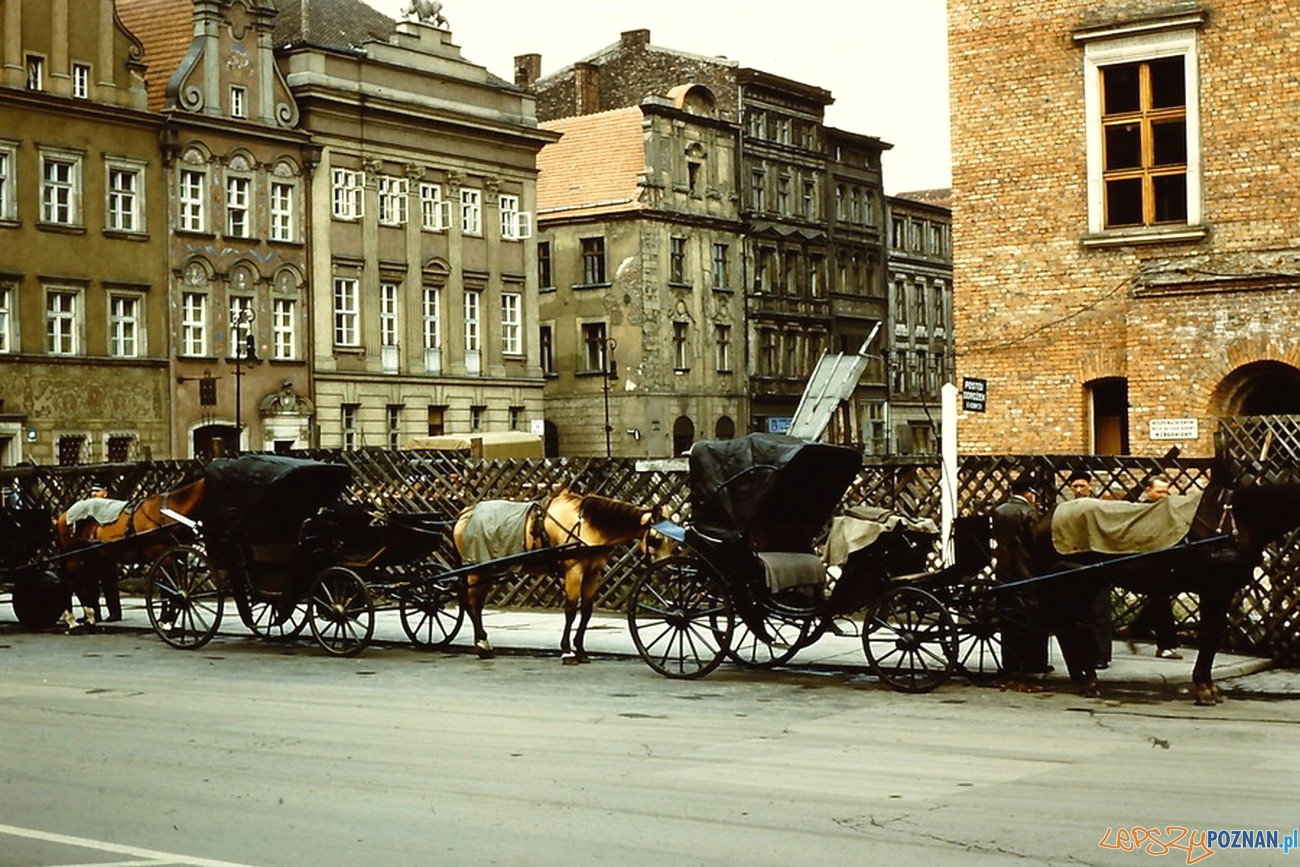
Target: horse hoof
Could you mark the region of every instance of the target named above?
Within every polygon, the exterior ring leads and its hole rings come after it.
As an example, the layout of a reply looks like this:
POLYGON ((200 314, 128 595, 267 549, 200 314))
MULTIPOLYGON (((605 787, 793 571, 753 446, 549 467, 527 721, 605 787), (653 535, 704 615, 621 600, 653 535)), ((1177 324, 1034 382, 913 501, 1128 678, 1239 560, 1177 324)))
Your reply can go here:
POLYGON ((1078 696, 1085 698, 1099 698, 1101 694, 1098 683, 1096 679, 1091 679, 1080 684, 1078 688, 1078 696))
POLYGON ((1213 706, 1223 702, 1222 691, 1217 685, 1197 685, 1194 689, 1194 701, 1197 706, 1213 706))
POLYGON ((491 659, 495 657, 495 651, 487 641, 481 641, 475 643, 475 649, 479 659, 491 659))
POLYGON ((578 665, 582 660, 575 654, 571 652, 561 654, 561 660, 562 664, 567 666, 578 665))

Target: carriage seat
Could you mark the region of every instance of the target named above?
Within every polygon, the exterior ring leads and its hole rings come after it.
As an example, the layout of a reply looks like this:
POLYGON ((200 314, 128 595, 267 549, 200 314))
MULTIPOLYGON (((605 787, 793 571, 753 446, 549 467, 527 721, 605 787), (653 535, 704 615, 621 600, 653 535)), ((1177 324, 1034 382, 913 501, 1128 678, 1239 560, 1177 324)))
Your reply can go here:
POLYGON ((790 589, 808 587, 818 587, 824 585, 826 581, 825 567, 821 558, 817 554, 790 552, 757 552, 758 557, 762 563, 767 586, 770 592, 775 593, 790 589))

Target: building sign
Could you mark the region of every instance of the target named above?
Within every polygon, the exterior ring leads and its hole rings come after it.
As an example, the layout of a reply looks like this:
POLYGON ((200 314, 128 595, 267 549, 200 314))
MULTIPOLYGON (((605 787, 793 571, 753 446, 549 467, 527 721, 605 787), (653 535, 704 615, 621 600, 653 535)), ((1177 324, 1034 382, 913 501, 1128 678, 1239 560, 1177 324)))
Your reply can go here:
POLYGON ((539 419, 535 418, 530 420, 530 433, 537 436, 545 436, 545 423, 544 419, 539 419))
POLYGON ((978 378, 962 377, 962 410, 969 412, 986 412, 987 380, 978 378))
POLYGON ((1153 419, 1150 421, 1149 438, 1154 441, 1167 440, 1196 440, 1199 435, 1198 418, 1153 419))
POLYGON ((767 417, 767 432, 774 434, 787 434, 790 428, 792 417, 767 417))

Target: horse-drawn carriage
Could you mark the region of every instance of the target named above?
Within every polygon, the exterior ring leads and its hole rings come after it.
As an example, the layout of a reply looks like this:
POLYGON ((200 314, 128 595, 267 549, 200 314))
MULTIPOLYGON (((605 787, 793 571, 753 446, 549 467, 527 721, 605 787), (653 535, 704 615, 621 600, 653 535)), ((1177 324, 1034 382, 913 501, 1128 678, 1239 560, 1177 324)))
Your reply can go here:
POLYGON ((689 455, 691 520, 684 525, 664 521, 654 528, 680 544, 679 554, 653 564, 632 588, 628 612, 629 628, 641 658, 657 672, 676 679, 706 676, 726 658, 747 666, 768 667, 781 664, 830 631, 858 628, 866 657, 874 672, 894 688, 920 692, 940 686, 957 666, 959 632, 948 605, 937 593, 955 585, 955 572, 924 573, 937 529, 929 522, 857 520, 875 523, 870 544, 838 546, 845 552, 832 572, 815 549, 863 462, 858 450, 774 435, 755 434, 733 440, 697 442, 689 455))

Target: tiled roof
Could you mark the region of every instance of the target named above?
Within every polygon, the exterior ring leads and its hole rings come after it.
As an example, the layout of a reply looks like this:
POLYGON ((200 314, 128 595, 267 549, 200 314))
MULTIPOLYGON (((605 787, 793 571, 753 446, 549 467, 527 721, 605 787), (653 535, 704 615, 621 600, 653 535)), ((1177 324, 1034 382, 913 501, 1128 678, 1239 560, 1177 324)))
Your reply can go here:
POLYGON ((161 110, 165 96, 166 85, 184 57, 193 40, 193 0, 115 0, 118 15, 124 25, 140 40, 144 47, 144 61, 147 67, 148 108, 153 111, 161 110))
POLYGON ((320 46, 343 49, 358 46, 370 39, 385 40, 395 31, 396 22, 360 0, 275 0, 279 10, 274 35, 274 45, 279 46, 294 42, 304 42, 320 46))
POLYGON ((541 124, 541 128, 564 133, 561 139, 544 147, 538 157, 538 209, 540 217, 594 215, 641 209, 639 180, 646 170, 641 108, 632 107, 551 121, 541 124))
POLYGON ((952 208, 952 188, 939 188, 935 189, 895 193, 895 197, 912 201, 948 208, 952 208))

